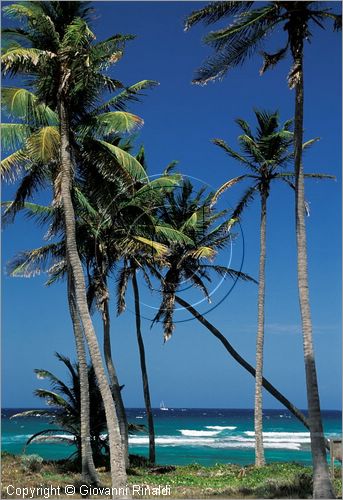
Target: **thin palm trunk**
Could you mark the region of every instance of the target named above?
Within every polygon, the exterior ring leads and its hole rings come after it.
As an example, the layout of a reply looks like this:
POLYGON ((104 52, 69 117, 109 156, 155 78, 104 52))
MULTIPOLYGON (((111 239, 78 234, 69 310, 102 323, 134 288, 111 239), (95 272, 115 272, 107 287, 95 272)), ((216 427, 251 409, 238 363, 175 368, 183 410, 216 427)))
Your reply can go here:
POLYGON ((121 393, 121 390, 113 361, 111 348, 110 329, 109 298, 107 290, 107 286, 105 283, 106 289, 106 295, 103 300, 102 309, 102 315, 104 339, 103 345, 105 362, 110 382, 111 391, 115 404, 120 430, 123 448, 125 456, 125 464, 127 468, 129 465, 128 436, 128 425, 126 413, 121 393))
MULTIPOLYGON (((186 309, 216 337, 220 341, 231 356, 255 378, 256 373, 255 369, 236 351, 224 335, 202 315, 188 303, 183 299, 178 296, 175 296, 175 301, 186 309)), ((263 387, 294 415, 299 421, 301 421, 306 428, 310 428, 309 422, 305 415, 274 387, 266 378, 262 377, 262 383, 263 387)))
POLYGON ((66 237, 67 260, 70 268, 75 289, 75 295, 76 303, 85 336, 103 400, 107 424, 109 440, 111 476, 112 486, 122 490, 118 496, 123 498, 127 497, 126 492, 127 477, 118 421, 112 395, 102 362, 99 346, 90 315, 87 302, 85 281, 82 266, 78 252, 76 241, 75 214, 71 194, 73 168, 71 159, 70 128, 65 96, 68 74, 65 68, 61 64, 61 78, 58 95, 58 108, 60 124, 61 150, 61 191, 66 237))
POLYGON ((145 349, 143 339, 141 332, 141 324, 140 307, 139 290, 136 275, 136 271, 133 272, 132 280, 134 295, 135 311, 137 340, 139 349, 140 361, 142 377, 144 398, 147 416, 149 436, 149 463, 154 464, 156 459, 155 452, 155 436, 153 416, 152 412, 148 378, 145 355, 145 349))
POLYGON ((296 205, 295 209, 296 221, 297 256, 298 280, 299 299, 302 325, 308 407, 313 465, 314 473, 313 498, 335 498, 326 458, 325 440, 321 416, 320 404, 312 335, 312 325, 310 309, 307 263, 306 233, 304 207, 304 175, 302 161, 304 91, 303 74, 303 48, 300 42, 295 59, 295 66, 299 72, 299 77, 295 89, 295 126, 294 130, 295 150, 295 165, 296 205))
POLYGON ((255 436, 255 465, 259 467, 265 465, 264 449, 263 444, 263 419, 262 396, 263 361, 264 335, 265 313, 265 271, 266 249, 266 214, 267 194, 263 191, 261 194, 261 211, 260 234, 260 252, 259 275, 258 298, 258 326, 256 344, 256 361, 255 384, 254 422, 255 436))
POLYGON ((68 273, 68 298, 70 313, 72 321, 76 347, 79 370, 80 392, 80 424, 81 446, 81 456, 82 480, 86 483, 97 485, 99 484, 99 479, 94 464, 91 444, 90 423, 89 385, 88 376, 88 371, 85 347, 83 333, 75 302, 75 295, 70 273, 68 273))

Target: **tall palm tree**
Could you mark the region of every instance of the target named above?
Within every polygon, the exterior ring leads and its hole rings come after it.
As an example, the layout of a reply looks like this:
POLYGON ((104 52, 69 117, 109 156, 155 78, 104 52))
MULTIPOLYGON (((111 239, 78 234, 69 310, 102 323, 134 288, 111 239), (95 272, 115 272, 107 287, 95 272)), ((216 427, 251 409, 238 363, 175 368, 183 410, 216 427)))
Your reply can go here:
MULTIPOLYGON (((147 177, 144 147, 142 146, 135 157, 141 166, 143 174, 140 178, 130 177, 129 182, 123 183, 116 189, 110 178, 107 182, 102 181, 100 194, 98 184, 93 175, 87 179, 84 189, 94 206, 93 212, 100 218, 96 230, 96 243, 88 246, 87 262, 90 302, 97 297, 103 311, 105 338, 109 339, 109 326, 110 322, 109 305, 109 289, 107 283, 108 278, 113 274, 120 261, 124 262, 122 268, 118 273, 118 315, 125 310, 125 295, 128 282, 131 278, 134 291, 135 299, 136 332, 139 351, 144 397, 147 415, 149 435, 149 463, 155 463, 155 437, 144 345, 141 329, 141 324, 138 283, 136 277, 136 271, 139 266, 144 268, 144 261, 152 258, 159 259, 167 250, 167 245, 170 239, 184 240, 183 234, 161 224, 154 217, 156 209, 167 193, 175 189, 182 177, 178 174, 166 173, 152 180, 147 177), (163 241, 156 241, 162 237, 163 241)), ((129 150, 131 144, 126 144, 129 150)))
MULTIPOLYGON (((178 174, 173 174, 167 171, 163 175, 152 180, 148 178, 131 179, 131 185, 122 186, 121 192, 114 194, 111 189, 101 193, 102 203, 106 209, 106 225, 108 229, 107 233, 101 236, 101 245, 106 263, 107 269, 100 280, 104 283, 115 265, 122 261, 122 268, 118 272, 118 315, 125 310, 125 296, 129 279, 132 283, 135 300, 136 333, 139 352, 144 398, 147 416, 149 436, 149 461, 152 465, 156 460, 155 445, 155 435, 152 410, 144 343, 141 328, 141 319, 138 281, 136 277, 137 271, 141 269, 146 279, 149 279, 144 266, 153 259, 157 260, 162 258, 166 252, 170 241, 183 241, 186 237, 180 232, 175 230, 160 222, 155 216, 157 208, 163 200, 167 193, 174 190, 182 177, 178 174)), ((145 152, 142 146, 136 157, 146 172, 145 152)), ((99 274, 101 258, 96 257, 95 273, 99 274)), ((86 192, 90 193, 96 186, 93 177, 86 192)), ((95 199, 100 200, 96 192, 95 199)), ((97 283, 92 278, 90 282, 97 283)))
POLYGON ((309 1, 269 2, 255 8, 255 2, 243 2, 232 1, 228 2, 213 2, 192 13, 186 21, 186 29, 201 21, 210 24, 227 17, 235 16, 233 22, 229 26, 213 32, 206 36, 205 41, 215 49, 215 53, 199 71, 194 81, 196 83, 204 83, 225 75, 228 70, 243 63, 247 57, 251 55, 264 44, 272 30, 282 26, 287 35, 286 45, 275 53, 263 52, 264 61, 261 73, 273 66, 290 50, 293 61, 293 65, 288 76, 289 88, 295 88, 294 166, 296 195, 295 210, 297 250, 298 285, 303 337, 308 407, 310 422, 311 446, 314 470, 314 483, 313 494, 315 498, 334 498, 334 493, 327 466, 325 446, 313 345, 308 283, 305 218, 304 219, 304 175, 302 161, 304 92, 303 50, 305 40, 310 40, 312 22, 324 29, 323 22, 328 19, 332 20, 335 30, 341 29, 342 21, 341 16, 332 12, 331 8, 323 8, 322 2, 309 1))
MULTIPOLYGON (((98 192, 98 179, 93 173, 78 186, 74 185, 74 203, 78 217, 76 223, 76 230, 79 253, 87 270, 87 295, 90 308, 96 303, 102 315, 104 330, 104 352, 109 374, 114 399, 116 404, 119 422, 126 424, 126 428, 121 427, 123 442, 127 449, 127 420, 121 396, 119 384, 113 363, 110 344, 110 316, 108 280, 115 271, 116 266, 124 254, 124 261, 130 255, 134 263, 139 255, 140 261, 157 259, 166 252, 167 246, 151 239, 151 234, 163 234, 165 244, 170 238, 182 240, 183 235, 172 229, 158 224, 152 217, 154 206, 158 206, 167 191, 173 190, 180 180, 180 174, 165 175, 151 181, 137 182, 128 185, 122 184, 119 190, 117 184, 101 178, 101 193, 98 192), (122 407, 122 414, 117 409, 122 407)), ((67 274, 64 228, 58 220, 59 214, 58 208, 44 207, 25 202, 24 212, 38 221, 50 225, 50 233, 61 234, 63 239, 58 243, 50 244, 37 249, 19 254, 10 264, 8 269, 12 276, 28 276, 44 271, 50 273, 49 284, 67 274)), ((149 462, 154 463, 155 457, 154 432, 143 339, 140 329, 139 297, 136 301, 136 317, 137 335, 140 357, 145 401, 147 410, 150 444, 149 462)), ((126 277, 128 270, 134 282, 135 267, 133 263, 130 271, 125 264, 118 280, 119 295, 125 295, 127 280, 122 278, 124 272, 126 277)), ((122 312, 126 306, 123 297, 118 300, 118 311, 122 312)), ((138 296, 138 285, 136 280, 135 296, 138 296)), ((137 158, 142 156, 141 150, 137 158)))
MULTIPOLYGON (((54 188, 55 199, 62 205, 66 235, 66 248, 68 271, 72 275, 76 304, 102 395, 108 424, 112 484, 122 488, 126 486, 126 471, 115 408, 110 389, 102 363, 100 351, 87 304, 85 281, 81 262, 78 254, 75 231, 75 216, 71 193, 76 159, 72 152, 75 141, 73 126, 86 108, 92 108, 103 90, 114 90, 121 84, 102 73, 122 56, 122 50, 125 40, 133 38, 118 35, 97 44, 93 43, 95 37, 84 20, 77 12, 78 2, 70 17, 70 2, 29 2, 22 4, 14 4, 5 8, 7 14, 23 19, 28 29, 19 35, 25 40, 20 44, 17 40, 11 43, 1 58, 5 71, 15 75, 29 73, 34 76, 33 84, 40 100, 56 111, 59 122, 59 142, 54 129, 55 142, 54 146, 59 158, 54 188)), ((119 157, 118 162, 123 161, 123 155, 105 141, 104 147, 111 151, 115 158, 119 157)), ((118 123, 115 127, 108 116, 102 119, 102 126, 117 129, 118 123)), ((17 38, 20 30, 8 34, 17 38)), ((92 126, 92 119, 85 129, 87 133, 92 126)), ((10 169, 11 161, 6 165, 10 169)))
MULTIPOLYGON (((213 256, 217 249, 229 242, 228 228, 234 224, 235 220, 231 217, 215 227, 211 227, 214 221, 220 216, 225 216, 225 212, 214 212, 213 203, 226 188, 234 184, 229 181, 214 195, 213 193, 202 200, 203 192, 194 195, 192 186, 187 182, 183 183, 181 191, 177 197, 174 192, 168 195, 167 202, 159 214, 160 220, 167 222, 173 227, 182 228, 183 234, 192 238, 188 245, 178 246, 177 244, 171 245, 170 252, 164 258, 160 266, 153 262, 149 266, 149 271, 161 281, 163 298, 160 308, 154 321, 159 321, 163 318, 166 340, 169 338, 174 328, 173 318, 174 304, 178 304, 189 311, 224 347, 229 354, 246 370, 255 378, 256 370, 237 351, 223 334, 198 311, 181 296, 179 290, 182 279, 188 279, 207 296, 208 292, 204 280, 208 280, 210 271, 235 279, 252 279, 242 272, 213 264, 204 264, 201 259, 213 256), (167 269, 166 275, 161 272, 163 268, 167 269)), ((264 377, 261 378, 263 387, 309 429, 310 425, 307 417, 264 377)), ((285 182, 292 186, 292 181, 288 179, 285 171, 285 182)), ((326 439, 325 444, 329 446, 326 439)))
POLYGON ((76 348, 78 363, 79 383, 80 403, 80 453, 82 478, 88 483, 95 484, 99 483, 98 476, 95 467, 91 443, 91 420, 90 411, 91 403, 90 398, 89 375, 87 376, 88 369, 87 364, 87 359, 82 328, 81 323, 79 319, 76 305, 74 287, 72 281, 71 274, 68 272, 68 298, 70 313, 73 325, 76 348))
MULTIPOLYGON (((118 289, 117 293, 118 297, 118 314, 120 314, 125 310, 126 306, 125 296, 129 280, 131 280, 133 289, 134 299, 135 320, 137 341, 139 353, 143 392, 148 426, 149 438, 149 463, 154 464, 156 460, 155 437, 154 419, 152 409, 148 374, 144 341, 142 334, 141 325, 140 296, 137 274, 140 269, 145 275, 146 280, 148 278, 144 268, 147 262, 144 258, 138 258, 137 255, 129 260, 125 258, 118 277, 118 289)), ((151 251, 149 257, 151 258, 151 251)))
MULTIPOLYGON (((292 162, 294 157, 293 148, 293 134, 290 129, 292 125, 292 120, 288 121, 280 128, 278 112, 273 113, 255 110, 255 114, 257 121, 257 129, 255 135, 247 122, 241 119, 236 120, 243 134, 237 138, 242 151, 236 152, 221 139, 214 139, 214 143, 233 159, 240 162, 248 170, 248 174, 241 175, 230 180, 223 184, 215 194, 212 201, 214 204, 223 192, 235 184, 249 180, 250 182, 232 215, 233 219, 240 218, 241 214, 248 202, 259 196, 261 205, 260 218, 260 249, 258 299, 258 313, 256 347, 255 401, 254 406, 255 450, 255 466, 263 466, 265 462, 263 443, 262 385, 263 369, 263 359, 265 316, 265 272, 266 250, 267 202, 272 184, 277 180, 282 181, 293 187, 294 173, 283 170, 292 162)), ((309 177, 325 178, 332 177, 320 174, 304 174, 309 177)), ((316 140, 312 140, 304 144, 305 149, 316 140)))

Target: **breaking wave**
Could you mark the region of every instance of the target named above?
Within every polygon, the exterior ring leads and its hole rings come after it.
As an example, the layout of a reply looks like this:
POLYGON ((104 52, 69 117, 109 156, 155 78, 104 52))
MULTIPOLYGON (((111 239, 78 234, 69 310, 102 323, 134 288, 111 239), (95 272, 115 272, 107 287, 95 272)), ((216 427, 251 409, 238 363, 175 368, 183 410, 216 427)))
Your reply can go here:
POLYGON ((235 426, 206 426, 207 429, 211 429, 220 431, 227 430, 234 430, 238 428, 235 426))
POLYGON ((207 437, 214 436, 218 435, 221 431, 219 430, 215 431, 206 431, 196 430, 180 429, 179 431, 183 436, 198 437, 196 436, 207 437))

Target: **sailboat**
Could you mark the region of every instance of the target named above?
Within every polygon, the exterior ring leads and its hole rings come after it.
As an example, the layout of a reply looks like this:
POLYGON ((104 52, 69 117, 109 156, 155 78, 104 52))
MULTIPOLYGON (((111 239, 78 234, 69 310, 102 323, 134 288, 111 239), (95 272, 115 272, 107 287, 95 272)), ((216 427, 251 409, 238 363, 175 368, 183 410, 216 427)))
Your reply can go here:
POLYGON ((160 406, 160 410, 163 411, 169 411, 169 408, 165 406, 164 402, 162 401, 161 400, 160 406))

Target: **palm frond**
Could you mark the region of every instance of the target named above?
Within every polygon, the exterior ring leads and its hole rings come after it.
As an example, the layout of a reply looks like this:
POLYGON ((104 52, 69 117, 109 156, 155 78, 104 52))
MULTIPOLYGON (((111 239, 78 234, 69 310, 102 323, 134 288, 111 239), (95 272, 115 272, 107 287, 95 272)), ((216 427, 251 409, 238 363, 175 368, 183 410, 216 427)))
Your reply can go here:
POLYGON ((203 293, 209 304, 211 302, 210 296, 207 289, 203 281, 195 272, 185 269, 185 274, 186 278, 190 279, 196 287, 200 289, 203 293))
POLYGON ((31 127, 29 125, 18 123, 1 123, 1 142, 2 150, 12 150, 20 148, 23 146, 27 138, 31 135, 32 131, 31 127))
POLYGON ((37 409, 35 410, 29 410, 15 414, 10 417, 10 419, 21 418, 40 415, 41 416, 51 416, 55 414, 50 410, 46 409, 37 409))
POLYGON ((9 182, 15 182, 20 175, 25 166, 28 161, 28 157, 24 149, 18 149, 18 150, 6 157, 1 160, 0 169, 1 177, 9 182))
POLYGON ((1 61, 4 74, 10 73, 14 75, 19 72, 28 73, 35 67, 40 63, 46 63, 57 55, 49 51, 42 50, 34 48, 12 47, 7 50, 1 57, 1 61))
POLYGON ((195 229, 197 225, 198 221, 198 213, 196 210, 182 225, 180 229, 182 231, 186 231, 190 229, 195 229))
POLYGON ((170 175, 170 172, 175 169, 179 162, 177 160, 173 160, 175 161, 170 162, 166 167, 163 172, 162 176, 170 175))
POLYGON ((11 87, 3 87, 1 91, 2 102, 2 106, 6 113, 11 117, 22 119, 26 124, 35 126, 56 125, 58 124, 58 115, 48 106, 43 103, 40 103, 37 97, 31 92, 23 88, 11 87))
POLYGON ((305 150, 309 148, 314 144, 320 140, 320 139, 321 138, 317 137, 315 138, 314 138, 305 142, 304 144, 303 142, 302 149, 305 150))
POLYGON ((147 176, 145 170, 141 164, 131 155, 120 148, 109 143, 104 141, 98 141, 113 157, 116 161, 119 167, 124 170, 124 172, 130 175, 133 180, 142 181, 148 181, 147 176))
MULTIPOLYGON (((51 222, 52 218, 56 213, 56 209, 50 206, 40 205, 35 203, 23 202, 22 210, 28 218, 33 218, 38 225, 44 225, 51 222)), ((5 214, 6 217, 6 210, 10 211, 12 206, 13 202, 7 201, 1 203, 1 206, 6 207, 5 214)))
POLYGON ((263 50, 261 54, 263 58, 263 64, 260 70, 260 75, 263 75, 268 69, 273 67, 274 66, 279 63, 279 61, 283 59, 286 55, 288 47, 288 43, 286 46, 275 53, 271 54, 264 51, 263 50))
MULTIPOLYGON (((253 172, 256 172, 256 167, 253 163, 243 156, 237 152, 232 149, 224 140, 220 139, 213 139, 212 142, 217 146, 224 150, 230 157, 238 161, 245 166, 249 167, 253 172)), ((243 131, 248 131, 248 129, 244 127, 243 131)), ((251 130, 249 135, 251 136, 251 130)))
POLYGON ((169 192, 179 185, 181 179, 181 175, 175 174, 174 175, 164 176, 158 178, 145 184, 144 186, 136 191, 128 202, 128 205, 133 204, 145 204, 149 205, 150 203, 157 204, 162 201, 165 196, 167 192, 169 192))
POLYGON ((55 126, 44 126, 37 132, 33 134, 28 138, 26 147, 28 152, 29 157, 36 161, 43 163, 48 163, 53 161, 59 162, 60 139, 59 128, 55 126))
POLYGON ((133 236, 133 238, 141 243, 146 247, 150 249, 154 252, 155 252, 157 256, 161 256, 166 255, 169 251, 168 247, 167 246, 163 244, 144 237, 138 236, 133 236))
POLYGON ((244 281, 249 281, 258 284, 258 282, 253 278, 249 275, 240 271, 237 271, 231 268, 225 266, 215 265, 209 265, 203 264, 199 267, 202 269, 204 268, 209 271, 213 270, 214 271, 220 275, 224 277, 229 277, 233 279, 240 279, 244 281))
POLYGON ((139 117, 131 113, 119 111, 110 112, 99 114, 90 118, 89 123, 82 124, 78 129, 78 132, 81 137, 85 137, 86 135, 90 135, 95 138, 102 138, 114 134, 128 133, 142 126, 145 122, 139 117))
POLYGON ((62 49, 66 50, 67 49, 76 52, 84 47, 89 45, 91 41, 95 39, 95 36, 84 19, 80 18, 75 18, 66 28, 61 44, 62 49))
POLYGON ((48 271, 52 264, 58 262, 63 258, 64 250, 64 245, 60 243, 53 243, 31 250, 18 253, 18 255, 7 264, 7 271, 10 276, 15 277, 19 277, 30 278, 41 274, 48 271))
POLYGON ((141 91, 159 85, 159 83, 155 81, 151 80, 143 80, 128 87, 117 95, 113 97, 97 108, 95 112, 108 111, 112 109, 116 109, 121 111, 125 111, 128 103, 138 101, 141 95, 141 91))
POLYGON ((177 243, 182 244, 191 245, 195 245, 192 239, 181 231, 175 229, 166 225, 155 225, 154 228, 156 234, 164 239, 168 245, 177 243))
POLYGON ((118 276, 117 283, 117 314, 120 315, 124 311, 126 307, 126 303, 125 298, 129 279, 132 274, 132 269, 125 264, 120 271, 118 276))
POLYGON ((240 219, 241 214, 248 204, 253 200, 258 188, 259 187, 255 184, 246 190, 243 195, 240 199, 232 213, 232 219, 240 219))
POLYGON ((71 401, 74 405, 77 405, 77 403, 74 395, 68 386, 51 372, 47 370, 41 369, 33 369, 36 374, 36 375, 39 380, 45 379, 49 379, 51 385, 54 389, 59 391, 66 395, 71 401))
POLYGON ((218 189, 214 195, 211 200, 211 204, 210 205, 211 207, 216 204, 220 196, 228 189, 247 177, 246 175, 243 175, 236 177, 226 182, 218 189))
POLYGON ((189 30, 192 26, 200 22, 202 22, 207 25, 214 23, 220 20, 225 17, 232 16, 237 14, 243 10, 248 10, 252 6, 253 2, 226 1, 214 2, 210 2, 209 4, 202 8, 194 11, 186 18, 184 26, 185 31, 189 30))
POLYGON ((276 22, 271 22, 269 16, 273 13, 266 8, 260 10, 261 18, 259 23, 251 25, 252 19, 245 19, 241 24, 235 23, 226 29, 211 33, 207 36, 205 41, 215 47, 218 52, 213 56, 207 59, 202 67, 198 70, 192 83, 203 85, 218 78, 223 78, 229 69, 244 63, 245 59, 251 56, 259 47, 263 43, 265 35, 272 30, 276 22))
POLYGON ((204 258, 212 260, 216 254, 216 250, 210 247, 206 246, 201 246, 193 250, 189 250, 186 255, 188 255, 195 259, 200 259, 204 258))
POLYGON ((26 441, 25 448, 33 441, 50 441, 63 442, 67 441, 69 442, 73 441, 73 438, 69 439, 60 435, 56 434, 59 432, 67 433, 72 435, 74 434, 70 431, 65 430, 67 429, 46 429, 38 432, 33 435, 26 441))
POLYGON ((63 397, 56 393, 52 391, 44 389, 38 389, 34 391, 34 394, 38 397, 46 400, 46 402, 49 406, 53 406, 64 409, 72 414, 74 413, 74 409, 72 407, 63 397))
MULTIPOLYGON (((49 166, 43 166, 37 162, 32 164, 28 163, 25 165, 27 173, 21 181, 20 181, 15 194, 15 199, 8 205, 4 215, 4 222, 13 221, 15 216, 19 210, 21 210, 24 206, 25 201, 30 198, 35 191, 40 187, 44 187, 49 173, 49 166)), ((20 155, 19 151, 10 156, 20 155)), ((17 167, 15 161, 14 162, 16 169, 17 167)), ((14 168, 12 164, 10 168, 14 168)), ((8 160, 9 156, 6 160, 8 160)))

